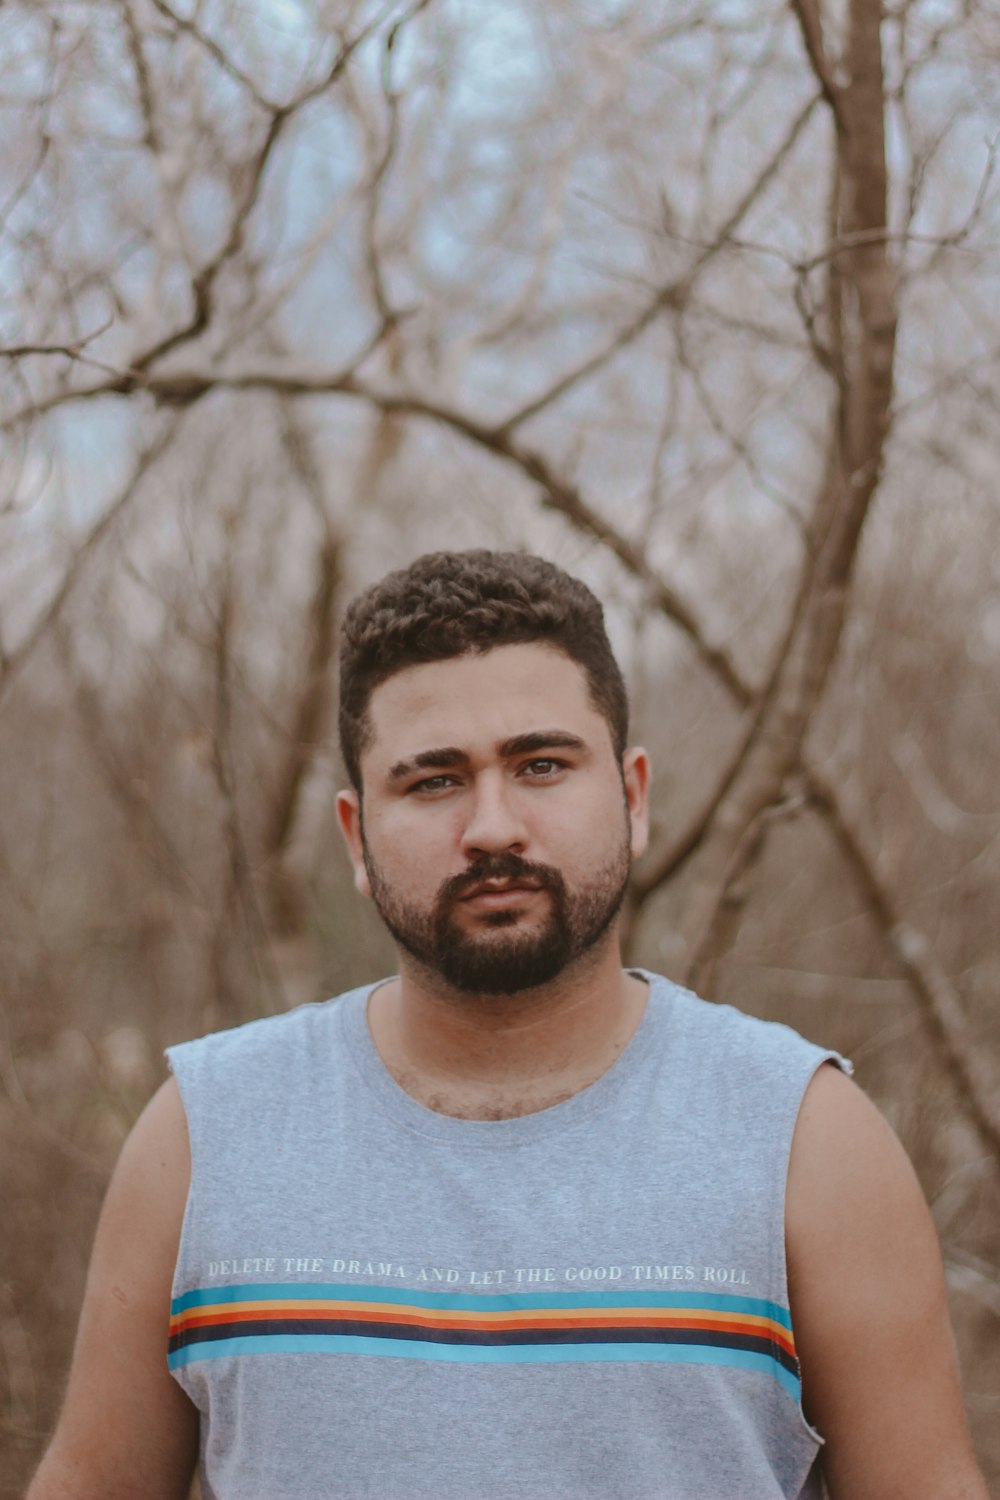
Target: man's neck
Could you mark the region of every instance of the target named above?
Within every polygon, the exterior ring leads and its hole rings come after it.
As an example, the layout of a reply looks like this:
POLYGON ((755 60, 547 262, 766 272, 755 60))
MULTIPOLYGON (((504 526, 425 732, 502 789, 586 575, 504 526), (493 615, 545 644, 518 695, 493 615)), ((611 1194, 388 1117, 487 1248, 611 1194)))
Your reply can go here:
POLYGON ((602 954, 586 956, 592 962, 571 967, 550 984, 512 996, 463 995, 435 984, 432 978, 402 961, 400 978, 378 988, 369 1001, 368 1018, 373 1041, 388 1071, 412 1098, 440 1113, 473 1119, 509 1118, 545 1109, 586 1088, 610 1068, 630 1041, 644 1013, 649 990, 644 980, 622 970, 617 942, 609 942, 602 954))

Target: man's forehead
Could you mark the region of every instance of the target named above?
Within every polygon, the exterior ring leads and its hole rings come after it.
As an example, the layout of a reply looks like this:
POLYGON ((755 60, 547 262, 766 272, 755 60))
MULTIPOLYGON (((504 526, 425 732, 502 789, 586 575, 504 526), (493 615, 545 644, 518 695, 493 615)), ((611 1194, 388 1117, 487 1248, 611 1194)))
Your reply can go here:
POLYGON ((535 734, 558 727, 563 733, 586 734, 586 726, 601 717, 591 701, 586 676, 581 666, 557 648, 535 643, 500 647, 485 653, 473 653, 405 668, 374 689, 368 707, 372 748, 380 743, 393 760, 439 746, 459 744, 470 734, 502 743, 515 735, 535 734))

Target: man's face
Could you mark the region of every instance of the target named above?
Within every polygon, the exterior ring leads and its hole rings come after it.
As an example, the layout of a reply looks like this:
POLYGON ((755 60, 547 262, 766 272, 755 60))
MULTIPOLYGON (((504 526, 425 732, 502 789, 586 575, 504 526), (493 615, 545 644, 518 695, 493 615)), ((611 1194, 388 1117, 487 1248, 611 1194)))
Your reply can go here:
POLYGON ((362 757, 364 808, 354 793, 342 793, 337 804, 361 891, 371 895, 397 944, 422 968, 442 977, 454 990, 484 994, 513 994, 548 982, 606 937, 620 906, 631 860, 645 845, 647 765, 643 751, 630 751, 619 768, 606 721, 590 701, 584 671, 560 651, 541 645, 517 645, 405 669, 377 688, 369 704, 372 738, 362 757))

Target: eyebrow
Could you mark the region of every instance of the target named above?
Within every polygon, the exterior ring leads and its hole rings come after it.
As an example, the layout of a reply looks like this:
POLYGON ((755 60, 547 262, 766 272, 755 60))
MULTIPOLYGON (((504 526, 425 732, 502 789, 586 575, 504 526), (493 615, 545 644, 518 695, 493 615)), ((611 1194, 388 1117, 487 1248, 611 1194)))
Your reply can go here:
POLYGON ((501 743, 499 747, 499 753, 503 758, 554 748, 563 748, 581 751, 586 749, 586 742, 580 737, 563 730, 544 730, 516 736, 501 743))
MULTIPOLYGON (((563 730, 553 729, 526 733, 512 737, 500 743, 497 748, 501 757, 507 759, 519 755, 560 748, 581 751, 587 750, 586 742, 578 736, 563 730)), ((450 746, 422 751, 396 763, 390 768, 387 779, 391 783, 398 782, 419 769, 452 767, 468 765, 469 755, 458 747, 450 746)))

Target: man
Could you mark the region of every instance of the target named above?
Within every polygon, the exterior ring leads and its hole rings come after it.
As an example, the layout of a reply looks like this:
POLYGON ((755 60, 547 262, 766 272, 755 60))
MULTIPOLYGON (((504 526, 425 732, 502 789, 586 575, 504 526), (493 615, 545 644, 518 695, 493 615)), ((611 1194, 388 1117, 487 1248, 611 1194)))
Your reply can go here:
POLYGON ((985 1500, 964 1423, 939 1252, 929 1215, 902 1149, 833 1056, 788 1031, 700 1001, 659 977, 621 968, 617 919, 630 864, 646 846, 649 768, 644 750, 627 747, 627 700, 596 600, 584 586, 538 558, 474 552, 428 555, 356 599, 345 620, 339 729, 351 785, 337 804, 359 891, 373 899, 399 947, 398 978, 171 1050, 175 1076, 152 1101, 122 1153, 99 1227, 65 1410, 29 1500, 183 1500, 199 1455, 205 1500, 543 1500, 755 1500, 820 1494, 820 1463, 834 1500, 985 1500))

